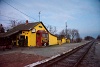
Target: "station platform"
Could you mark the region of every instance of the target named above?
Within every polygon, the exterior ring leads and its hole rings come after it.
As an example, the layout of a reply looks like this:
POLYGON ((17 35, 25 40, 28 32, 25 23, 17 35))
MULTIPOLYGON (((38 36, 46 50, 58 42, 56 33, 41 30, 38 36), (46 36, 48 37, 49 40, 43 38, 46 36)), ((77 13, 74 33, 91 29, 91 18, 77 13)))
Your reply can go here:
POLYGON ((69 50, 84 44, 90 41, 83 41, 79 43, 68 43, 60 45, 49 46, 45 47, 39 47, 41 48, 35 47, 25 47, 13 48, 13 49, 6 51, 8 50, 4 51, 0 51, 0 55, 5 54, 13 53, 18 52, 24 53, 27 54, 33 54, 42 56, 46 57, 50 57, 55 55, 60 54, 63 52, 65 52, 69 50))

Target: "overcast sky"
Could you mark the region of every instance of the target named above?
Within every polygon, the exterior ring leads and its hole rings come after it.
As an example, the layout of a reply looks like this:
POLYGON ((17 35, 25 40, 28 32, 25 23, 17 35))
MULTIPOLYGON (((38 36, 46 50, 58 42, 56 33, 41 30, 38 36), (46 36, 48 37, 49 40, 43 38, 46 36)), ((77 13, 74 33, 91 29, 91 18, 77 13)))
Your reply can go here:
POLYGON ((40 21, 39 20, 39 11, 41 11, 40 18, 43 23, 47 26, 48 25, 56 26, 58 32, 59 32, 63 29, 65 28, 65 24, 67 21, 68 28, 73 29, 77 29, 79 32, 81 36, 82 37, 90 35, 88 36, 98 37, 96 36, 100 34, 100 0, 0 0, 0 24, 1 22, 4 26, 8 26, 10 22, 8 21, 11 20, 20 20, 18 21, 22 20, 23 21, 28 20, 32 22, 40 21), (29 16, 26 16, 27 15, 29 16))

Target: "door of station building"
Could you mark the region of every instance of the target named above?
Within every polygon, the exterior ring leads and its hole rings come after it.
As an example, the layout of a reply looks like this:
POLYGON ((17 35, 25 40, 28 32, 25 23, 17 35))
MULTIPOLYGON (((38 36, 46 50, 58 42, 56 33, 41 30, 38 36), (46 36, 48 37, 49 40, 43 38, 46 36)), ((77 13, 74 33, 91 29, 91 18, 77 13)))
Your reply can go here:
POLYGON ((42 38, 41 33, 37 33, 36 36, 36 46, 42 46, 41 41, 41 36, 42 38))
POLYGON ((42 30, 38 30, 36 34, 36 42, 37 46, 47 46, 48 44, 48 33, 46 31, 42 30))
POLYGON ((23 47, 24 45, 25 47, 25 36, 23 35, 21 35, 19 41, 18 40, 19 46, 23 47))

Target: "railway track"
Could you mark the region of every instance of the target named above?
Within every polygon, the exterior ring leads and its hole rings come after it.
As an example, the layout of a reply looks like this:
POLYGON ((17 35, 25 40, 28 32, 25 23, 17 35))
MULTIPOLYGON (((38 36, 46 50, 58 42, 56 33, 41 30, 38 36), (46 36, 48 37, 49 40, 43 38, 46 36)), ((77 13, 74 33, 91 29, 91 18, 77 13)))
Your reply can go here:
MULTIPOLYGON (((84 57, 88 52, 92 45, 93 45, 94 41, 90 41, 92 42, 89 42, 72 50, 68 52, 62 54, 52 59, 41 63, 42 64, 37 64, 31 67, 78 67, 79 63, 81 62, 84 57)), ((31 66, 26 66, 29 67, 31 66)))

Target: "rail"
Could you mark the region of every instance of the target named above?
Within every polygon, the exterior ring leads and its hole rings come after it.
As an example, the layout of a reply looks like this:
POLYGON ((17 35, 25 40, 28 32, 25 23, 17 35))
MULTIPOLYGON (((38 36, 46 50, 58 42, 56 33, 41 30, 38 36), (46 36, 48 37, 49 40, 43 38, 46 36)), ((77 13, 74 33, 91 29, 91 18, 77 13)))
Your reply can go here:
POLYGON ((77 67, 84 57, 88 52, 92 45, 93 45, 94 41, 90 41, 92 42, 89 42, 85 44, 73 49, 73 50, 68 51, 70 52, 66 52, 60 55, 60 54, 57 55, 53 57, 48 59, 49 60, 41 61, 41 63, 37 62, 38 64, 34 65, 36 64, 32 65, 34 66, 30 65, 24 66, 27 67, 77 67))

